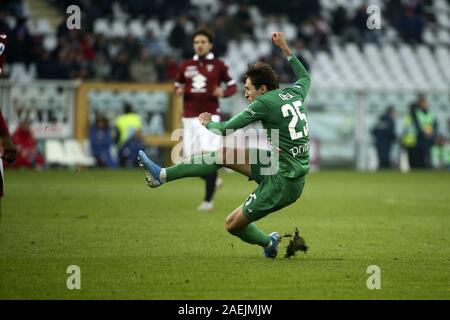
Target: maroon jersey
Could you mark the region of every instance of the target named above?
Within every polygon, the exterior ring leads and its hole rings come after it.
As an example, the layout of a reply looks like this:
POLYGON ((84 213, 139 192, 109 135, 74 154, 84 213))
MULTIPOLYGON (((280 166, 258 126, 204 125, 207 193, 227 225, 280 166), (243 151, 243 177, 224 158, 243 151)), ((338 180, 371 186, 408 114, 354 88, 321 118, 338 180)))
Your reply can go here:
POLYGON ((186 61, 181 65, 176 78, 175 87, 177 88, 184 85, 184 108, 183 117, 196 117, 203 112, 208 112, 212 114, 219 114, 220 110, 218 98, 213 95, 214 90, 221 85, 222 82, 226 82, 227 88, 224 92, 224 97, 231 96, 237 92, 236 81, 229 75, 228 68, 223 61, 214 58, 214 54, 210 53, 204 57, 201 58, 196 55, 191 59, 186 61))
POLYGON ((3 65, 6 54, 7 36, 4 34, 0 34, 0 74, 2 73, 3 65))

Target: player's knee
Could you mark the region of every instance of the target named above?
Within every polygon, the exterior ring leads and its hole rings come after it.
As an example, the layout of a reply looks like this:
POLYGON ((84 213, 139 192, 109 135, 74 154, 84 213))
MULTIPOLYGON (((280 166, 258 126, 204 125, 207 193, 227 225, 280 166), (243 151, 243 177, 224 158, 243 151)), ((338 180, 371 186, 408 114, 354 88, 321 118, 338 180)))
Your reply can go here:
POLYGON ((234 219, 230 218, 228 218, 225 223, 225 228, 229 233, 235 235, 238 230, 236 226, 236 223, 234 223, 234 219))

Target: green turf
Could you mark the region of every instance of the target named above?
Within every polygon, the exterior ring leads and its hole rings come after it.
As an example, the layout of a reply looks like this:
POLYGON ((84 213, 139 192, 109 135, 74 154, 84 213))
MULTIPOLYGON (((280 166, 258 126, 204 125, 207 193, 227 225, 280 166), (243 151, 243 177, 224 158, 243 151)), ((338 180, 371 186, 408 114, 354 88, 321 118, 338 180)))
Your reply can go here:
POLYGON ((0 299, 72 299, 366 299, 450 299, 450 174, 442 172, 418 172, 406 175, 394 172, 367 174, 343 171, 322 172, 310 174, 301 200, 280 212, 272 214, 257 224, 265 231, 292 232, 297 225, 311 249, 307 254, 298 254, 290 259, 282 258, 288 241, 282 241, 279 258, 272 260, 263 258, 259 247, 246 244, 224 231, 224 218, 243 201, 256 185, 237 174, 221 173, 225 183, 217 195, 215 213, 200 213, 195 210, 203 193, 203 181, 195 178, 174 182, 158 189, 147 189, 142 171, 105 171, 99 170, 34 172, 6 171, 6 196, 2 201, 2 213, 0 225, 0 299), (66 286, 66 267, 77 264, 81 269, 81 290, 68 290, 66 286), (378 265, 381 269, 381 290, 369 290, 366 286, 368 265, 378 265))

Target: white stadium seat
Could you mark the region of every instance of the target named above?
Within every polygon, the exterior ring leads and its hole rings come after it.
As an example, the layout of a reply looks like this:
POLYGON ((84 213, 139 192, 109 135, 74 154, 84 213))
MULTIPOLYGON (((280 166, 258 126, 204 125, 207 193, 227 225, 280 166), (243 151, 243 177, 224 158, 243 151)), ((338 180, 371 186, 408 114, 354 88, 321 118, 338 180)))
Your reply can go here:
POLYGON ((162 30, 158 20, 154 19, 149 19, 145 24, 146 30, 153 33, 157 38, 160 34, 161 34, 162 30))
POLYGON ((67 157, 65 153, 64 148, 61 142, 61 141, 54 139, 49 139, 45 140, 45 155, 46 163, 50 165, 68 165, 67 157))
POLYGON ((126 37, 128 33, 126 25, 124 21, 115 19, 112 24, 109 32, 107 35, 112 38, 122 38, 126 37))
POLYGON ((109 33, 110 27, 108 22, 107 19, 100 18, 95 20, 93 30, 94 28, 94 33, 97 34, 107 35, 109 33))
POLYGON ((66 157, 66 160, 69 165, 92 166, 95 164, 95 158, 87 156, 83 147, 82 143, 77 140, 73 139, 65 139, 63 143, 66 157))
POLYGON ((134 36, 139 38, 144 36, 146 34, 146 30, 144 25, 142 21, 138 19, 137 19, 130 21, 130 22, 128 26, 128 32, 134 36))

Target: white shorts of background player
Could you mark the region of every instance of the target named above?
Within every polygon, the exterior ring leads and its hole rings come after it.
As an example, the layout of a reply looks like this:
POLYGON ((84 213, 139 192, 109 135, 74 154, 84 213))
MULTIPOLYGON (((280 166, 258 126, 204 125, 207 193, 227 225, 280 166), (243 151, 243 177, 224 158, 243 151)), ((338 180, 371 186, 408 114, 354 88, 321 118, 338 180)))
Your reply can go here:
MULTIPOLYGON (((213 133, 200 124, 198 117, 187 117, 189 118, 182 117, 183 129, 183 158, 189 157, 193 155, 200 154, 207 152, 215 151, 221 148, 223 144, 223 137, 219 135, 213 133)), ((220 122, 220 115, 212 115, 212 121, 216 122, 220 122)))

